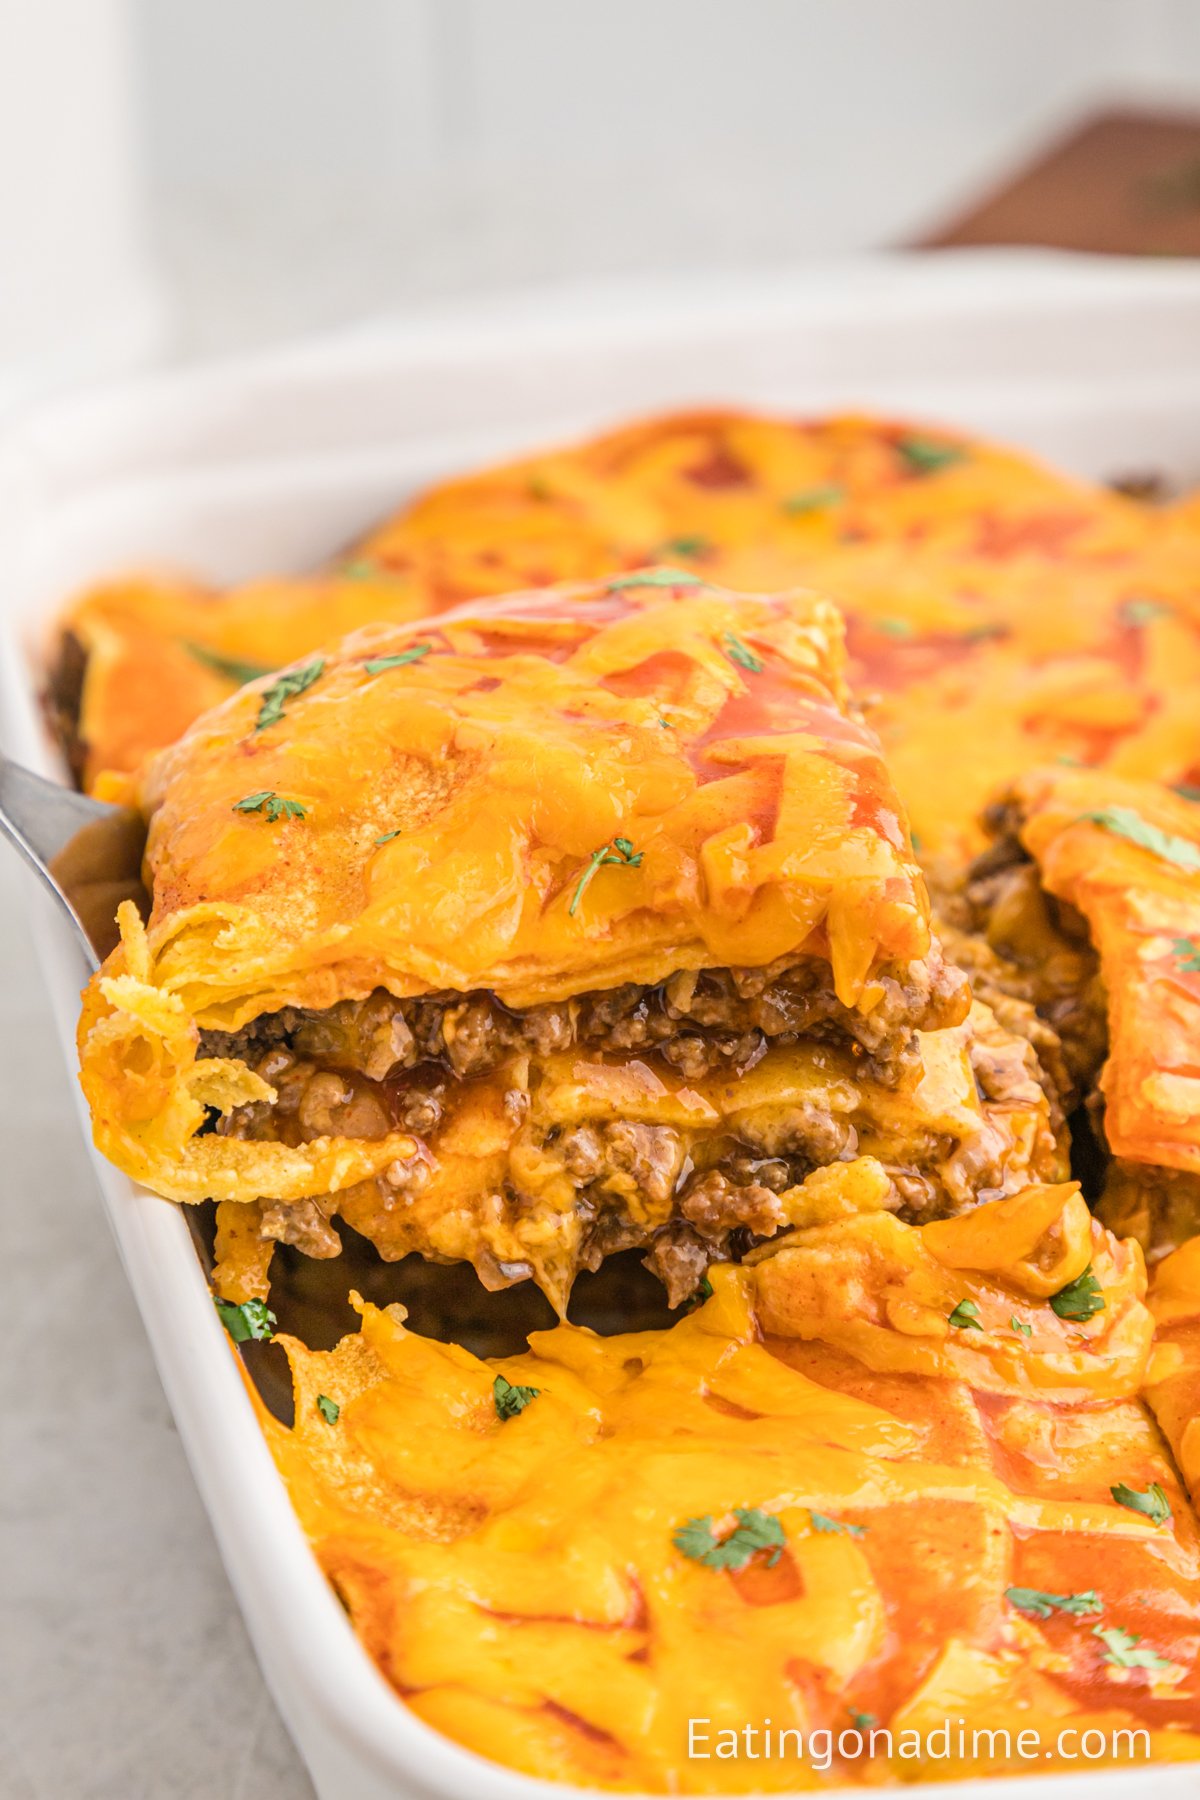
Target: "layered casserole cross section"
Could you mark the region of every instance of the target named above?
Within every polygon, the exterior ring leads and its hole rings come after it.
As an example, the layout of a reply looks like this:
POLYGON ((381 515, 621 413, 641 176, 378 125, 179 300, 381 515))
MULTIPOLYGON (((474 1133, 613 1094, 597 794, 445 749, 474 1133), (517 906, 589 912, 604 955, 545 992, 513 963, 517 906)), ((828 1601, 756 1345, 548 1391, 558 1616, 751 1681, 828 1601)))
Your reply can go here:
POLYGON ((266 1294, 274 1243, 335 1256, 342 1219, 384 1254, 471 1262, 489 1287, 533 1277, 562 1311, 575 1274, 618 1249, 642 1248, 676 1304, 694 1290, 707 1266, 810 1216, 805 1184, 820 1169, 864 1157, 888 1208, 933 1218, 1062 1174, 1063 1135, 1034 1047, 971 999, 930 933, 926 889, 881 751, 846 692, 841 619, 829 602, 805 592, 740 597, 679 569, 657 567, 604 581, 462 607, 416 627, 375 626, 230 698, 151 764, 137 795, 149 818, 150 920, 123 914, 123 942, 87 993, 80 1034, 81 1066, 100 1148, 131 1174, 178 1201, 218 1200, 218 1286, 237 1301, 266 1294))

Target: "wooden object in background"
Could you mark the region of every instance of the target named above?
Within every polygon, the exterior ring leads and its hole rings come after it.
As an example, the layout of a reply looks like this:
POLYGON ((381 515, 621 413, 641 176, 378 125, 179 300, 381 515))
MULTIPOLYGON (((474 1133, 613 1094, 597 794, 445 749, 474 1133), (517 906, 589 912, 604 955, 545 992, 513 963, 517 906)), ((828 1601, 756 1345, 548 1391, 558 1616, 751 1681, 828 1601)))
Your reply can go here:
POLYGON ((942 228, 919 240, 922 248, 973 245, 1041 245, 1102 253, 1200 256, 1200 115, 1185 117, 1133 111, 1107 111, 1082 124, 1044 152, 1014 178, 942 228))

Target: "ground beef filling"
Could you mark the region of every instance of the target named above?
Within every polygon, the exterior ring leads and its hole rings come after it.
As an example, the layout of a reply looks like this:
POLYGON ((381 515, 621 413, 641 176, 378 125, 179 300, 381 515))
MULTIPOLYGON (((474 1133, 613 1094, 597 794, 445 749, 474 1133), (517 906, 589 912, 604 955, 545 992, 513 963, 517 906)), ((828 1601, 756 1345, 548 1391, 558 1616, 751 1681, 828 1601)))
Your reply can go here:
MULTIPOLYGON (((607 1256, 634 1247, 650 1248, 648 1263, 665 1282, 673 1306, 688 1296, 711 1260, 726 1260, 789 1223, 779 1197, 815 1168, 856 1154, 858 1137, 853 1124, 814 1106, 791 1106, 756 1143, 719 1135, 705 1140, 702 1150, 676 1127, 620 1119, 551 1127, 532 1134, 532 1154, 566 1177, 579 1230, 569 1277, 580 1269, 596 1270, 607 1256)), ((415 1157, 394 1161, 377 1179, 335 1196, 289 1203, 260 1201, 257 1227, 264 1239, 290 1243, 311 1257, 334 1257, 342 1247, 331 1217, 336 1211, 392 1260, 425 1245, 410 1233, 411 1207, 430 1182, 442 1137, 473 1088, 491 1085, 485 1076, 466 1084, 431 1062, 383 1081, 318 1065, 279 1044, 251 1062, 276 1091, 276 1102, 242 1106, 216 1126, 223 1135, 296 1144, 324 1135, 376 1139, 401 1128, 419 1140, 415 1157)), ((481 1247, 472 1258, 486 1286, 501 1287, 536 1274, 527 1263, 498 1260, 481 1247)), ((503 1109, 516 1135, 522 1132, 530 1106, 529 1091, 516 1087, 502 1091, 503 1109)), ((501 1193, 481 1195, 481 1206, 517 1215, 530 1200, 507 1181, 501 1193)))
POLYGON ((270 1049, 283 1044, 302 1057, 381 1081, 432 1061, 459 1079, 487 1074, 519 1051, 542 1056, 576 1047, 601 1052, 653 1052, 690 1080, 724 1069, 737 1073, 752 1067, 771 1042, 813 1037, 851 1044, 871 1078, 893 1086, 914 1061, 914 1031, 958 1023, 967 1012, 966 977, 945 964, 935 947, 928 958, 881 976, 882 999, 868 1014, 839 1002, 827 966, 812 959, 783 959, 767 967, 678 973, 656 987, 630 984, 520 1011, 509 1010, 487 991, 399 999, 379 988, 363 1001, 344 1001, 323 1012, 289 1008, 258 1018, 236 1033, 203 1032, 199 1054, 255 1062, 270 1049))
MULTIPOLYGON (((378 1139, 399 1128, 417 1139, 418 1151, 349 1191, 288 1204, 264 1200, 238 1228, 324 1258, 341 1249, 334 1214, 371 1240, 387 1260, 418 1250, 435 1258, 441 1213, 449 1145, 484 1112, 510 1141, 499 1173, 481 1160, 446 1207, 472 1210, 494 1242, 518 1237, 532 1210, 565 1219, 563 1260, 547 1279, 545 1267, 489 1249, 485 1230, 446 1260, 469 1256, 487 1286, 500 1287, 532 1276, 564 1297, 577 1270, 594 1270, 614 1252, 640 1247, 676 1305, 693 1290, 711 1261, 733 1258, 791 1223, 785 1196, 815 1170, 860 1154, 855 1094, 880 1083, 861 1044, 844 1081, 850 1100, 794 1101, 739 1117, 738 1127, 697 1130, 602 1115, 579 1123, 538 1123, 537 1088, 555 1054, 579 1046, 594 1064, 656 1070, 663 1081, 750 1069, 772 1041, 763 1024, 784 1019, 783 980, 746 981, 750 991, 730 1005, 734 976, 669 983, 652 993, 630 989, 517 1015, 478 994, 426 1011, 382 993, 317 1014, 294 1011, 265 1018, 234 1038, 205 1034, 205 1053, 239 1055, 275 1089, 275 1101, 242 1106, 215 1126, 223 1135, 298 1144, 323 1136, 378 1139)), ((914 1124, 887 1166, 895 1211, 915 1220, 942 1216, 1011 1191, 1010 1138, 990 1123, 964 1142, 914 1124)), ((971 1021, 972 1060, 980 1099, 998 1110, 1043 1104, 1037 1063, 1025 1039, 1004 1033, 977 1007, 971 1021)), ((954 973, 923 1014, 956 1003, 959 979, 954 973)))
POLYGON ((1018 840, 1019 817, 1009 808, 997 807, 988 819, 997 840, 956 879, 932 883, 939 933, 953 962, 967 972, 974 995, 987 1002, 1007 1029, 1028 1039, 1052 1082, 1062 1112, 1070 1113, 1093 1089, 1107 1052, 1106 1005, 1098 958, 1089 940, 1086 922, 1074 908, 1048 894, 1041 885, 1038 868, 1018 840))
POLYGON ((1135 1163, 1119 1158, 1111 1160, 1107 1170, 1104 1189, 1096 1209, 1103 1224, 1117 1236, 1137 1238, 1151 1266, 1200 1233, 1200 1173, 1135 1163))

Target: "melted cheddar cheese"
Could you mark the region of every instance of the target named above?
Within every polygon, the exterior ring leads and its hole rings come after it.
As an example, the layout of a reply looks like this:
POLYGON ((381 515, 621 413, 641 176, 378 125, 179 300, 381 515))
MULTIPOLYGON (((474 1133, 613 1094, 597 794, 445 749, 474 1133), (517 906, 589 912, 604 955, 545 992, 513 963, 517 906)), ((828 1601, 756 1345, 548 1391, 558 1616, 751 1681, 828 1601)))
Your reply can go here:
POLYGON ((1032 775, 1017 785, 1012 796, 1021 818, 1020 838, 1036 861, 1044 888, 1082 913, 1098 956, 1107 1002, 1109 1053, 1100 1079, 1106 1140, 1114 1155, 1136 1162, 1200 1174, 1200 806, 1154 783, 1126 781, 1065 769, 1032 775))
POLYGON ((1156 1346, 1147 1394, 1168 1441, 1195 1505, 1200 1506, 1200 1236, 1194 1238, 1156 1265, 1149 1300, 1156 1327, 1156 1346))
POLYGON ((1034 765, 1066 756, 1128 776, 1187 782, 1200 767, 1200 719, 1188 698, 1200 674, 1197 594, 1200 554, 1195 505, 1160 510, 1055 473, 1003 447, 894 421, 855 417, 795 421, 716 412, 673 414, 441 485, 405 507, 327 571, 311 578, 257 582, 221 595, 178 580, 127 579, 83 595, 65 618, 77 668, 59 710, 87 783, 107 768, 130 770, 235 684, 240 661, 274 668, 374 618, 404 622, 509 589, 599 577, 661 559, 750 592, 808 583, 832 594, 847 614, 854 683, 879 697, 875 720, 919 836, 932 851, 978 847, 978 816, 994 789, 1034 765), (947 742, 970 746, 970 755, 946 755, 947 742))
MULTIPOLYGON (((361 1332, 324 1354, 285 1339, 295 1381, 295 1427, 262 1423, 316 1554, 384 1675, 418 1715, 458 1741, 516 1769, 587 1787, 653 1793, 786 1792, 831 1780, 870 1781, 979 1773, 978 1762, 889 1759, 886 1748, 823 1777, 795 1751, 761 1761, 688 1758, 689 1720, 740 1734, 748 1722, 838 1733, 863 1713, 899 1738, 960 1717, 967 1726, 1041 1730, 1050 1756, 1059 1729, 1147 1725, 1156 1757, 1200 1755, 1200 1552, 1195 1521, 1141 1398, 1153 1337, 1140 1253, 1105 1234, 1070 1185, 1036 1189, 920 1231, 873 1210, 810 1224, 744 1267, 713 1270, 713 1298, 670 1331, 603 1338, 567 1325, 532 1335, 528 1354, 489 1362, 405 1331, 402 1309, 361 1306, 361 1332), (775 1520, 775 1543, 733 1567, 710 1566, 677 1541, 691 1521, 720 1541, 736 1527, 740 1509, 775 1520), (1048 1298, 1091 1267, 1105 1308, 1084 1323, 1060 1318, 1048 1298), (1116 1481, 1162 1484, 1172 1516, 1161 1526, 1113 1501, 1116 1481), (1155 1653, 1151 1668, 1115 1667, 1096 1631, 1118 1629, 1155 1653), (1095 1596, 1082 1616, 1031 1613, 1021 1590, 1095 1596), (535 1393, 515 1417, 497 1416, 496 1377, 535 1393), (965 1300, 974 1307, 977 1329, 950 1321, 965 1300)), ((851 1208, 857 1167, 842 1170, 851 1208)))

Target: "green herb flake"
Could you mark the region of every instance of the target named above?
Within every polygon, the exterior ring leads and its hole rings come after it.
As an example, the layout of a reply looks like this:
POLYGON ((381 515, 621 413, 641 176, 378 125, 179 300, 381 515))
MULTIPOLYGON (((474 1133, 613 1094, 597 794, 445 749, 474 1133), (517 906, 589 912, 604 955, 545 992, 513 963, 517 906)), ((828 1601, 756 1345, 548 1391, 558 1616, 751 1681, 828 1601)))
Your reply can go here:
POLYGON ((782 510, 790 516, 801 517, 832 508, 842 503, 846 497, 844 488, 834 484, 827 484, 801 490, 782 501, 782 510))
POLYGON ((867 1528, 863 1526, 850 1524, 833 1518, 810 1508, 810 1521, 814 1530, 820 1534, 841 1534, 859 1537, 865 1536, 867 1528))
POLYGON ((1005 1590, 1005 1597, 1011 1605, 1040 1619, 1048 1619, 1055 1611, 1075 1616, 1095 1615, 1103 1612, 1103 1604, 1093 1590, 1073 1594, 1063 1595, 1028 1588, 1010 1587, 1005 1590))
POLYGON ((1122 602, 1118 610, 1118 617, 1121 623, 1128 626, 1139 627, 1165 616, 1170 616, 1172 609, 1165 603, 1151 598, 1135 597, 1122 602))
POLYGON ((896 442, 896 450, 912 473, 920 475, 932 474, 966 460, 967 452, 962 446, 915 435, 902 438, 896 442))
POLYGON ((693 1292, 683 1303, 683 1312, 690 1312, 696 1310, 712 1297, 714 1290, 710 1279, 705 1275, 693 1292))
POLYGON ((370 659, 363 664, 364 671, 371 676, 393 668, 414 663, 431 653, 434 647, 428 643, 420 643, 402 652, 379 658, 370 659))
POLYGON ((395 828, 375 838, 374 843, 376 847, 382 846, 391 841, 400 835, 403 828, 395 828))
POLYGON ((868 1732, 876 1726, 878 1722, 876 1716, 869 1712, 848 1709, 848 1714, 854 1727, 860 1734, 868 1732))
POLYGON ((983 1327, 979 1321, 979 1310, 977 1304, 968 1298, 958 1303, 948 1317, 948 1323, 959 1329, 971 1329, 983 1331, 983 1327))
POLYGON ((593 853, 578 882, 568 909, 569 916, 574 916, 584 893, 599 868, 610 865, 639 868, 643 859, 643 853, 635 851, 631 841, 623 837, 614 837, 609 843, 593 853))
POLYGON ((1113 1500, 1122 1507, 1147 1517, 1154 1526, 1163 1526, 1172 1520, 1172 1511, 1163 1487, 1155 1482, 1151 1482, 1145 1491, 1139 1491, 1123 1483, 1114 1484, 1110 1490, 1113 1500))
POLYGON ((502 1375, 496 1375, 493 1384, 493 1400, 497 1417, 503 1422, 518 1416, 542 1391, 532 1387, 509 1383, 502 1375))
POLYGON ((281 796, 269 789, 245 796, 233 805, 232 811, 245 814, 263 814, 271 824, 281 819, 306 819, 308 810, 301 802, 281 796))
POLYGON ((609 592, 640 587, 672 587, 678 585, 693 587, 708 585, 692 572, 668 567, 658 567, 630 573, 610 579, 606 585, 609 592))
POLYGON ((340 1415, 340 1405, 324 1394, 319 1394, 316 1398, 316 1408, 324 1420, 331 1425, 336 1423, 340 1415))
POLYGON ((906 619, 895 617, 884 617, 874 620, 875 630, 886 636, 897 639, 907 639, 914 635, 913 625, 906 619))
POLYGON ((1050 1306, 1057 1316, 1068 1321, 1085 1322, 1105 1309, 1106 1304, 1098 1282, 1089 1265, 1080 1276, 1050 1297, 1050 1306))
POLYGON ((239 1344, 250 1340, 265 1341, 271 1339, 277 1318, 262 1299, 255 1299, 239 1304, 226 1301, 214 1295, 214 1303, 223 1325, 234 1342, 239 1344))
POLYGON ((663 554, 687 557, 701 557, 710 553, 715 547, 710 539, 698 534, 679 536, 668 540, 660 547, 663 554))
POLYGON ((1200 786, 1182 783, 1172 785, 1172 791, 1178 796, 1192 803, 1200 802, 1200 786))
POLYGON ((1178 968, 1185 972, 1200 972, 1200 942, 1194 937, 1188 936, 1172 939, 1172 951, 1178 968))
POLYGON ((287 701, 303 693, 315 683, 323 673, 325 665, 323 658, 317 658, 296 671, 283 673, 263 694, 255 727, 257 733, 278 722, 284 715, 284 708, 287 701))
POLYGON ((1164 831, 1144 819, 1132 808, 1114 805, 1080 815, 1080 821, 1092 822, 1171 863, 1189 870, 1200 870, 1200 847, 1189 840, 1164 831))
POLYGON ((741 638, 731 631, 727 631, 722 634, 722 644, 729 659, 742 668, 753 673, 761 673, 765 666, 763 662, 745 643, 741 638))
POLYGON ((1117 1626, 1105 1628, 1094 1626, 1093 1633, 1105 1646, 1104 1662, 1120 1668, 1141 1668, 1157 1671, 1167 1670, 1173 1666, 1169 1660, 1160 1657, 1155 1651, 1135 1648, 1140 1642, 1139 1637, 1117 1626))
POLYGON ((367 559, 358 559, 343 565, 337 572, 341 579, 356 580, 370 580, 382 575, 386 572, 376 563, 367 559))
POLYGON ((1010 1326, 1013 1331, 1027 1338, 1032 1336, 1032 1326, 1021 1320, 1015 1315, 1010 1315, 1010 1326))
POLYGON ((184 647, 194 660, 238 687, 243 686, 272 672, 268 666, 225 656, 197 642, 185 641, 184 647))
POLYGON ((690 1519, 673 1534, 673 1544, 684 1555, 710 1568, 736 1571, 744 1568, 759 1550, 768 1550, 767 1567, 775 1566, 787 1542, 780 1518, 756 1508, 739 1508, 734 1510, 738 1525, 725 1539, 718 1540, 713 1532, 711 1516, 690 1519))

